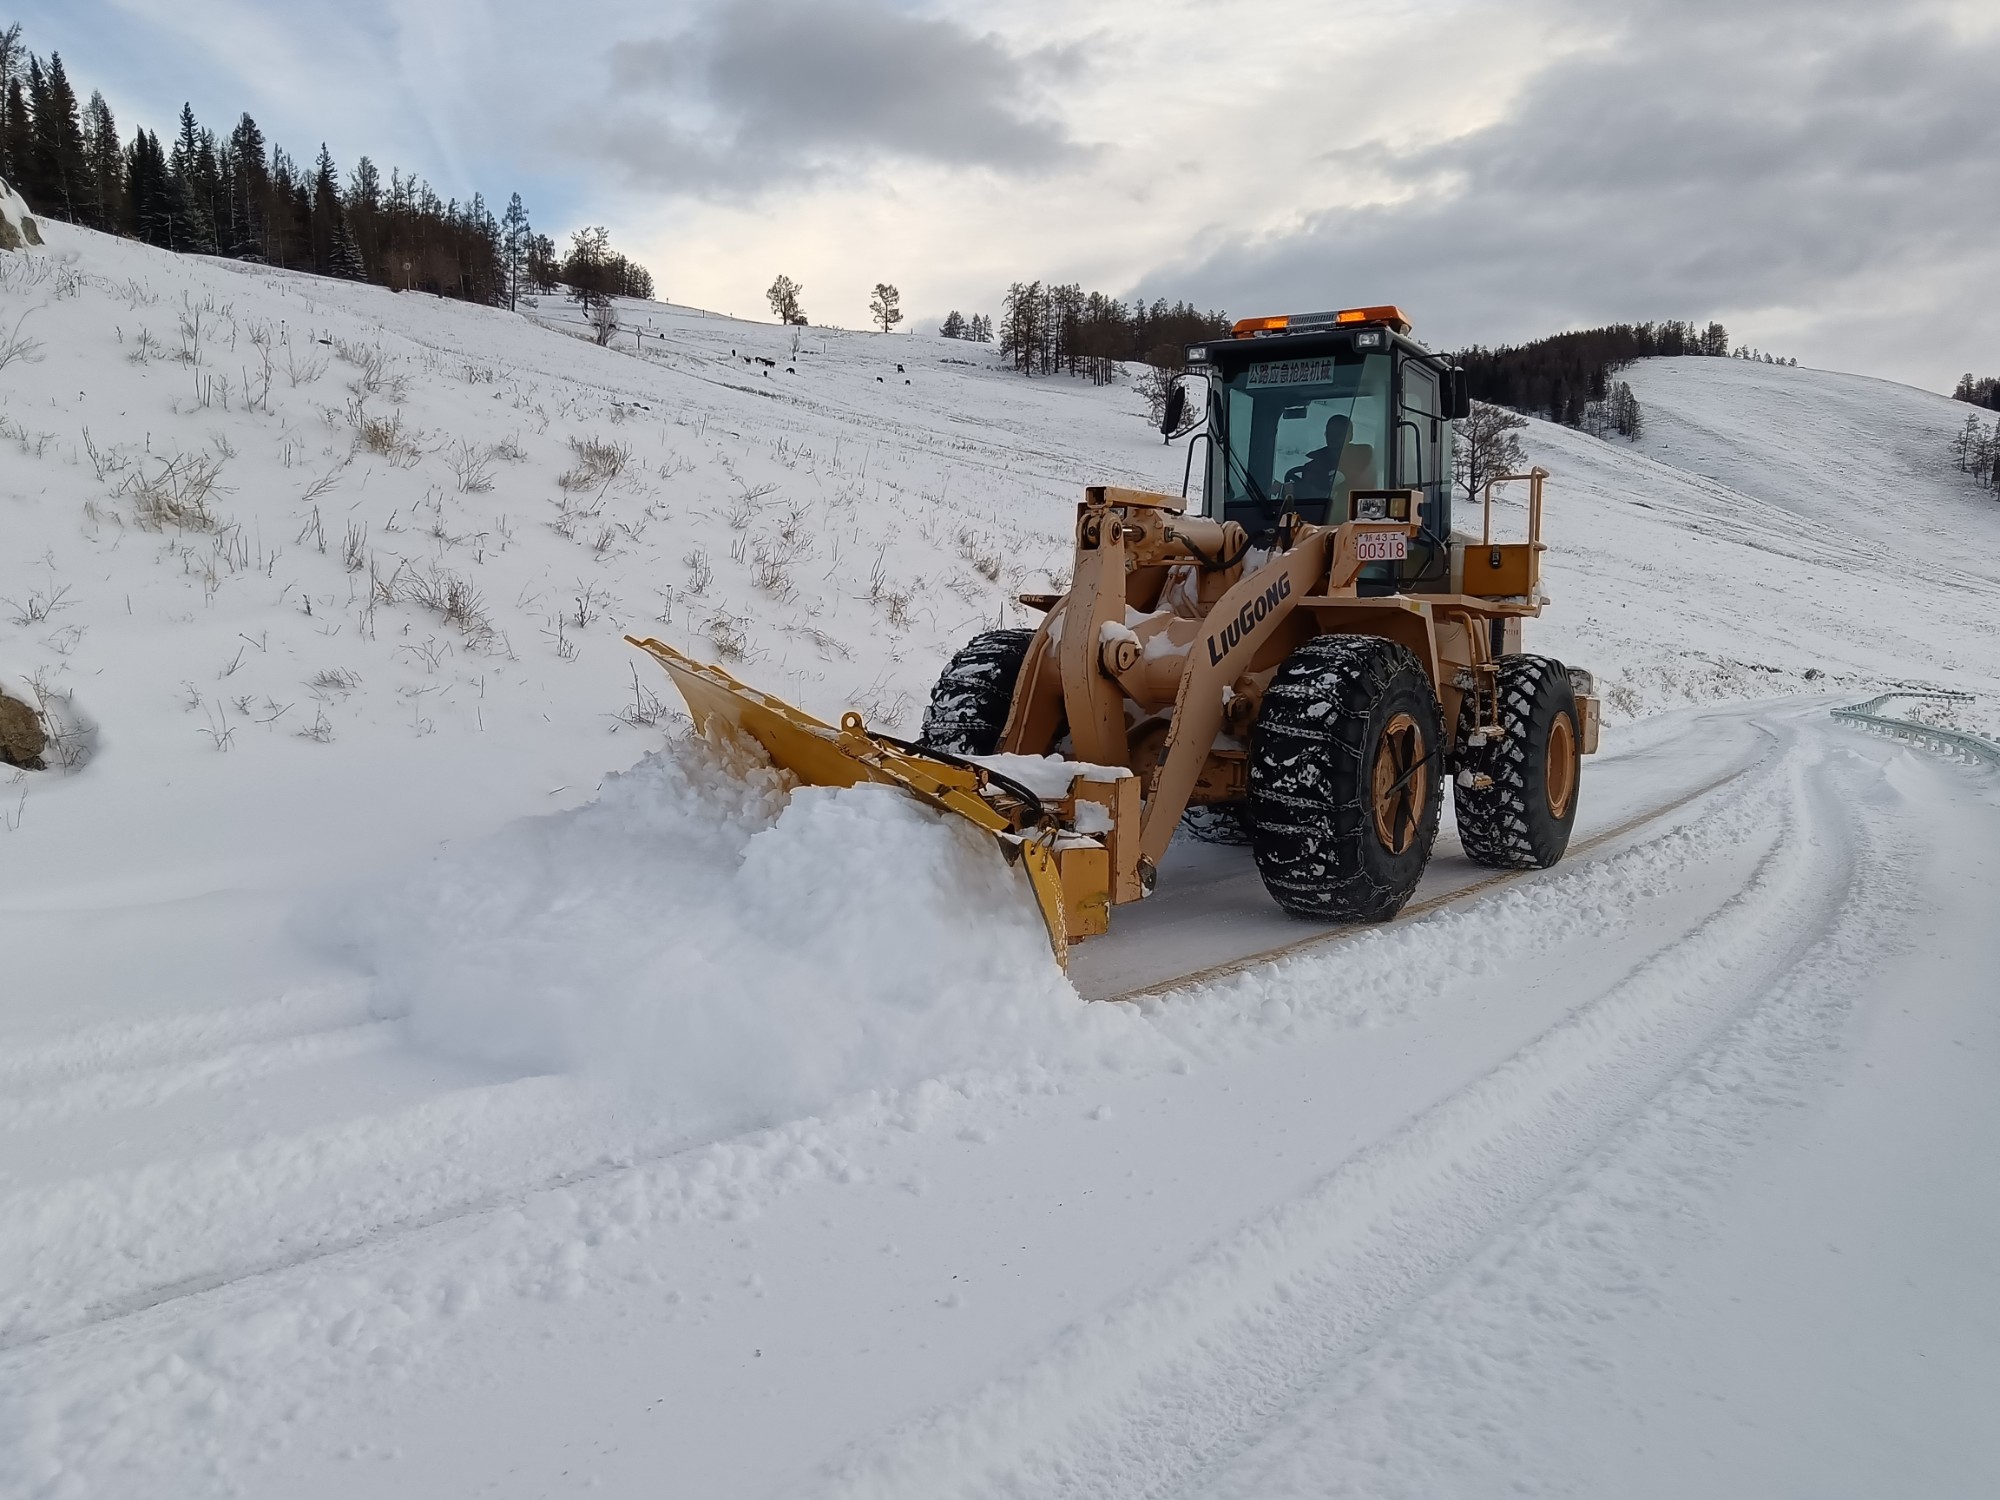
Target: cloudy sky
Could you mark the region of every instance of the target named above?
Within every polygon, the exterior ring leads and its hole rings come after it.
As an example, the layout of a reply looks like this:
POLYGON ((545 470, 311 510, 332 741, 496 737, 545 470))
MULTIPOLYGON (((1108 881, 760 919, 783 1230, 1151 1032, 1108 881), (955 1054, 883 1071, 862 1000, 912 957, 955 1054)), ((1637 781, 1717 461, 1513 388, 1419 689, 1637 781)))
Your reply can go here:
POLYGON ((676 301, 762 316, 762 290, 780 270, 802 283, 814 318, 859 327, 875 280, 897 282, 915 319, 995 308, 1008 281, 1039 277, 1196 301, 1240 314, 1396 300, 1434 345, 1457 348, 1612 320, 1722 317, 1737 339, 1809 362, 1947 388, 1964 369, 2000 374, 2000 5, 1991 0, 759 0, 345 0, 15 0, 31 48, 62 51, 73 80, 105 91, 124 125, 170 126, 183 98, 219 128, 245 109, 300 158, 326 140, 344 167, 362 153, 424 173, 444 195, 521 193, 544 232, 602 221, 676 301))

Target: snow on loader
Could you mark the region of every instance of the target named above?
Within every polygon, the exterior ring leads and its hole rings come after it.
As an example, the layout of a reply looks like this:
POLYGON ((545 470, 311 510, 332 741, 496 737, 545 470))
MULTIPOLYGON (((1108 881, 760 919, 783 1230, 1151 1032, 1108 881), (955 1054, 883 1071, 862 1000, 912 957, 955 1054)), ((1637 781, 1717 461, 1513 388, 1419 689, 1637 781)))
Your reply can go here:
MULTIPOLYGON (((1491 867, 1544 868, 1563 857, 1576 814, 1582 755, 1596 750, 1599 714, 1590 674, 1522 650, 1522 621, 1539 614, 1543 469, 1495 479, 1527 485, 1526 538, 1495 540, 1491 483, 1477 537, 1452 530, 1453 423, 1470 409, 1461 372, 1415 342, 1396 307, 1239 321, 1231 337, 1188 348, 1189 371, 1206 379, 1206 411, 1186 430, 1205 459, 1200 499, 1100 485, 1084 490, 1068 591, 1020 600, 1044 615, 1037 629, 989 630, 970 641, 941 673, 917 743, 869 730, 855 713, 830 727, 654 640, 631 639, 666 666, 701 728, 719 721, 759 742, 775 761, 809 784, 890 783, 988 830, 1025 868, 1060 960, 1071 942, 1107 931, 1111 908, 1145 897, 1177 826, 1199 839, 1248 844, 1265 887, 1286 912, 1316 921, 1388 920, 1411 898, 1432 852, 1448 777, 1464 852, 1491 867)), ((1187 402, 1176 387, 1161 431, 1177 438, 1187 402)))

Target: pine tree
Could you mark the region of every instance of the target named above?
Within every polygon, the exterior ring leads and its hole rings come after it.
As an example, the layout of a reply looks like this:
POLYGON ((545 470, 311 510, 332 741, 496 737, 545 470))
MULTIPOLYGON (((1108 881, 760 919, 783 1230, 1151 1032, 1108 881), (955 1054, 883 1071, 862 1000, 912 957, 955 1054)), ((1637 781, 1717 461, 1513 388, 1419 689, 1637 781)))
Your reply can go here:
POLYGON ((203 211, 196 175, 202 147, 202 133, 189 104, 184 103, 180 118, 180 129, 168 158, 168 174, 172 189, 172 207, 170 248, 186 252, 212 254, 215 249, 214 225, 203 211))
POLYGON ((358 281, 367 280, 367 271, 360 250, 344 213, 337 213, 331 240, 328 272, 336 278, 358 281))
POLYGON ((989 315, 975 314, 968 322, 967 339, 982 343, 989 343, 993 341, 992 321, 989 315))
POLYGON ((378 168, 367 155, 359 158, 349 178, 344 201, 345 215, 370 278, 379 281, 384 279, 386 218, 382 184, 378 168))
POLYGON ((172 249, 174 240, 175 192, 158 136, 142 129, 136 134, 127 156, 128 211, 127 228, 145 243, 172 249))
MULTIPOLYGON (((177 132, 166 141, 143 128, 123 147, 109 106, 98 92, 81 109, 61 56, 38 59, 23 46, 20 26, 0 27, 0 175, 40 213, 118 232, 176 251, 265 256, 285 266, 310 265, 337 275, 388 275, 392 254, 397 280, 479 300, 505 301, 519 285, 519 271, 509 277, 502 227, 476 193, 467 204, 445 203, 420 179, 398 179, 385 201, 374 167, 363 157, 347 199, 331 188, 331 159, 323 146, 317 172, 303 175, 287 154, 270 144, 247 113, 224 138, 202 128, 184 103, 177 132)), ((619 292, 648 296, 653 285, 648 271, 620 255, 606 261, 619 292)), ((554 248, 538 236, 525 257, 553 275, 554 248)))
POLYGON ((1982 428, 1977 415, 1968 415, 1962 428, 1951 442, 1950 449, 1959 468, 1963 472, 1972 469, 1982 428))
POLYGON ((1636 397, 1628 383, 1620 380, 1613 389, 1609 401, 1609 412, 1611 424, 1616 432, 1629 440, 1635 440, 1643 433, 1643 417, 1636 397))
POLYGON ((269 173, 266 164, 266 142, 260 128, 248 113, 243 113, 229 135, 228 148, 229 241, 222 248, 232 256, 267 256, 266 230, 270 191, 269 173))
POLYGON ((316 162, 312 187, 311 210, 311 247, 314 270, 332 274, 334 241, 343 218, 337 183, 337 170, 324 141, 316 162))
POLYGON ((42 101, 35 123, 38 150, 43 157, 50 211, 73 223, 87 221, 86 210, 90 198, 83 137, 77 100, 66 74, 59 54, 52 54, 42 101))
POLYGON ((295 164, 289 153, 273 144, 267 176, 266 242, 268 258, 280 266, 295 267, 309 257, 309 236, 304 240, 305 254, 301 254, 301 217, 299 211, 300 192, 295 164))
POLYGON ((967 336, 966 329, 966 320, 960 311, 953 309, 945 316, 940 326, 940 336, 950 339, 963 339, 967 336))
POLYGON ((892 331, 895 324, 900 323, 904 316, 900 309, 900 292, 894 285, 886 283, 876 283, 869 306, 872 318, 881 325, 881 331, 886 334, 892 331))
MULTIPOLYGON (((0 95, 0 172, 16 190, 26 197, 28 176, 32 168, 32 119, 22 80, 18 73, 5 79, 0 95)), ((0 32, 0 41, 9 34, 0 32)))
POLYGON ((126 222, 124 160, 115 119, 101 93, 94 91, 84 113, 83 124, 87 214, 85 219, 93 228, 115 233, 126 222))
POLYGON ((53 165, 46 125, 50 112, 47 76, 39 58, 29 53, 26 75, 26 98, 25 127, 15 185, 32 208, 45 216, 59 211, 61 206, 52 181, 53 165))
POLYGON ((538 293, 552 292, 557 284, 560 267, 552 239, 545 234, 532 233, 530 239, 526 270, 529 282, 538 293))
POLYGON ((533 237, 533 230, 520 194, 516 191, 511 197, 502 225, 502 261, 507 307, 515 308, 526 271, 529 250, 533 237))
POLYGON ((190 191, 197 205, 199 222, 206 227, 208 241, 204 253, 221 253, 228 224, 228 200, 217 139, 212 131, 203 127, 198 134, 189 171, 190 191))
POLYGON ((1041 282, 1013 283, 1005 294, 999 338, 999 349, 1002 356, 1011 360, 1018 371, 1025 374, 1034 374, 1043 342, 1043 300, 1041 282))
POLYGON ((573 232, 571 250, 563 262, 561 279, 569 289, 569 295, 589 315, 609 305, 612 294, 608 232, 600 225, 573 232))

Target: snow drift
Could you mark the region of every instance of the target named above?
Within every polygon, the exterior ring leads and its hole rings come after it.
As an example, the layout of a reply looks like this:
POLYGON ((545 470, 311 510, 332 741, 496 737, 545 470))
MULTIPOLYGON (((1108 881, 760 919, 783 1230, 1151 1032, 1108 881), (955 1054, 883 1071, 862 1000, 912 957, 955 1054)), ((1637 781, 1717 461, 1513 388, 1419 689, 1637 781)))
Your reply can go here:
POLYGON ((689 737, 610 780, 598 801, 580 809, 516 823, 354 901, 342 920, 343 940, 374 977, 378 1011, 404 1017, 418 1045, 522 1071, 582 1071, 615 1076, 677 1109, 736 1123, 806 1113, 845 1093, 899 1085, 1012 1054, 1026 1058, 1070 1047, 1091 1026, 1053 959, 1026 885, 987 838, 884 787, 796 788, 750 752, 689 737))

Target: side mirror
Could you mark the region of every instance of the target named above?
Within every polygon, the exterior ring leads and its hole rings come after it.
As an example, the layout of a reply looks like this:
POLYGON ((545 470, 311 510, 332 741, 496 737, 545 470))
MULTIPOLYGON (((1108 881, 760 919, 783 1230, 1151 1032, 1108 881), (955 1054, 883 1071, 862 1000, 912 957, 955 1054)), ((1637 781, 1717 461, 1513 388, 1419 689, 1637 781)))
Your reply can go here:
POLYGON ((1456 368, 1448 372, 1447 414, 1450 420, 1460 420, 1470 416, 1471 402, 1467 374, 1463 368, 1456 368))
POLYGON ((1169 440, 1178 429, 1185 413, 1186 401, 1186 391, 1183 385, 1175 383, 1168 392, 1160 427, 1163 438, 1169 440))

